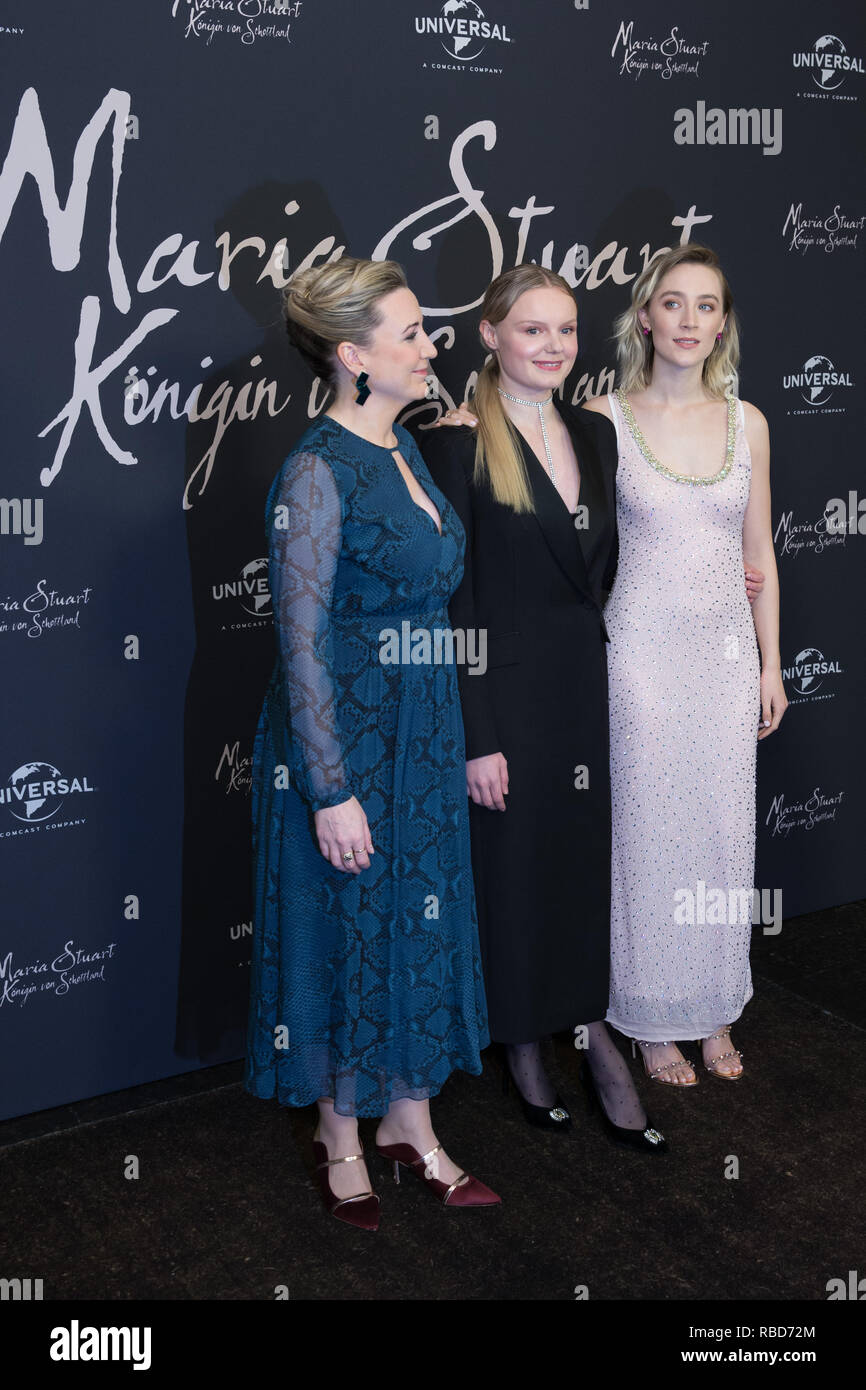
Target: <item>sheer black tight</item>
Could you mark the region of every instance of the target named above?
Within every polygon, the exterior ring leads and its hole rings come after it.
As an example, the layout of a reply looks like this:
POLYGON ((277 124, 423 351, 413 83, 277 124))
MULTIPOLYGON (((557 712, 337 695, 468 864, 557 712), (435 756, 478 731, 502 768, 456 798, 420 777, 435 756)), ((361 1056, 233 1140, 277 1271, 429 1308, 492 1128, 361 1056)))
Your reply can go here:
MULTIPOLYGON (((586 1025, 588 1047, 577 1052, 588 1064, 605 1112, 614 1124, 624 1128, 643 1130, 647 1123, 646 1115, 627 1064, 603 1020, 586 1025)), ((506 1058, 513 1081, 522 1096, 531 1104, 546 1108, 554 1106, 556 1091, 546 1069, 544 1055, 546 1039, 532 1042, 506 1045, 506 1058)))

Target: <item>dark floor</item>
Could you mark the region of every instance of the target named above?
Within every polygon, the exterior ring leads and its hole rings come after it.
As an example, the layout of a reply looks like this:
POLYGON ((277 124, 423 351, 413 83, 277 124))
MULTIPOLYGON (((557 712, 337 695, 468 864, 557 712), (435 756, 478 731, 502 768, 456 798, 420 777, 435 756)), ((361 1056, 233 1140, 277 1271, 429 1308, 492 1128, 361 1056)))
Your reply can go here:
MULTIPOLYGON (((734 1035, 748 1075, 733 1085, 703 1075, 698 1088, 676 1092, 642 1081, 643 1095, 672 1147, 668 1156, 652 1158, 613 1146, 581 1106, 575 1083, 575 1053, 567 1038, 557 1041, 558 1080, 577 1120, 570 1136, 533 1131, 501 1091, 497 1064, 489 1052, 482 1078, 454 1075, 435 1104, 434 1121, 450 1152, 502 1194, 502 1208, 464 1212, 443 1210, 411 1175, 396 1189, 382 1163, 371 1159, 371 1176, 383 1199, 379 1233, 357 1233, 325 1215, 310 1176, 313 1111, 291 1112, 250 1097, 240 1086, 240 1062, 0 1124, 0 1216, 4 1269, 43 1278, 45 1299, 273 1300, 276 1285, 286 1285, 291 1299, 574 1300, 576 1286, 586 1286, 591 1300, 827 1300, 826 1281, 866 1268, 863 1227, 866 994, 863 947, 866 904, 858 903, 786 922, 777 937, 755 936, 752 958, 755 995, 734 1035), (123 1177, 129 1154, 139 1159, 139 1180, 123 1177), (739 1161, 739 1178, 724 1177, 732 1155, 739 1161)), ((361 1134, 369 1145, 375 1122, 364 1122, 361 1134)))

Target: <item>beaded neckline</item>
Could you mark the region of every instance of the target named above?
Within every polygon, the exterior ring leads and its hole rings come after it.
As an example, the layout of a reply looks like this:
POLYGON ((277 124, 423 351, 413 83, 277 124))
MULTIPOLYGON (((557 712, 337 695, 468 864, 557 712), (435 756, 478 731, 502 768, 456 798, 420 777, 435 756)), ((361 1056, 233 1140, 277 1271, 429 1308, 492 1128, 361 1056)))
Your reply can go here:
POLYGON ((629 429, 645 460, 661 475, 671 480, 695 486, 706 486, 720 482, 730 474, 733 462, 736 432, 736 399, 731 393, 727 397, 728 416, 727 421, 727 438, 725 460, 720 470, 711 476, 687 475, 666 468, 654 455, 637 424, 630 405, 621 388, 617 388, 614 393, 622 411, 629 429))

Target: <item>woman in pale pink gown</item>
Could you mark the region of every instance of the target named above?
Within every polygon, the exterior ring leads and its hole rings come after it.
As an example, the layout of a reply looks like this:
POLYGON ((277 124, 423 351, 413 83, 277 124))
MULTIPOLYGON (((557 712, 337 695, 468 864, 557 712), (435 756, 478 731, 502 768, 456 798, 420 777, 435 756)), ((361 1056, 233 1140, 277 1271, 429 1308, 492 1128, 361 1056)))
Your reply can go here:
POLYGON ((771 535, 768 430, 763 414, 731 393, 739 345, 729 289, 713 251, 685 244, 654 260, 634 284, 631 306, 617 323, 621 379, 620 389, 589 404, 612 419, 618 434, 617 510, 620 562, 607 608, 613 834, 612 868, 610 1024, 641 1044, 646 1070, 653 1079, 679 1085, 696 1084, 696 1072, 677 1047, 678 1040, 703 1039, 703 1064, 712 1075, 731 1080, 743 1074, 729 1031, 752 994, 749 959, 754 871, 756 743, 777 729, 787 704, 781 678, 778 636, 778 582, 771 535), (767 579, 751 610, 743 583, 743 562, 762 571, 767 579))

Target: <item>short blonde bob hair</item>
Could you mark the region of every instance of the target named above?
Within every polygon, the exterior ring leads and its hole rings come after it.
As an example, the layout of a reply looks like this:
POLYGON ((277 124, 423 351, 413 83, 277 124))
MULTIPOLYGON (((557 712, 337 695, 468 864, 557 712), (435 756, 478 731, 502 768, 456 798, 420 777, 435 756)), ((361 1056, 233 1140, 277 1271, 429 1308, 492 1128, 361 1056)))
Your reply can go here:
POLYGON ((344 256, 336 261, 296 273, 282 293, 289 339, 316 375, 334 392, 337 381, 336 347, 342 342, 350 342, 363 347, 369 346, 373 332, 383 319, 378 301, 394 291, 408 286, 402 266, 393 261, 375 261, 344 256))
POLYGON ((711 396, 722 398, 730 393, 735 383, 740 356, 738 322, 734 311, 732 294, 715 252, 705 246, 686 244, 667 251, 651 261, 634 282, 630 306, 615 321, 614 334, 620 371, 620 387, 624 392, 644 390, 651 381, 654 353, 652 334, 645 335, 638 316, 638 310, 646 309, 662 280, 670 271, 682 264, 700 264, 716 272, 721 285, 723 311, 727 316, 720 343, 716 343, 703 366, 703 384, 711 396))

